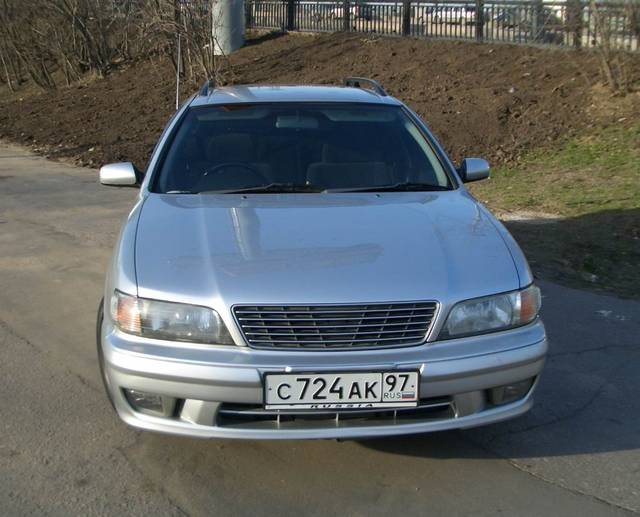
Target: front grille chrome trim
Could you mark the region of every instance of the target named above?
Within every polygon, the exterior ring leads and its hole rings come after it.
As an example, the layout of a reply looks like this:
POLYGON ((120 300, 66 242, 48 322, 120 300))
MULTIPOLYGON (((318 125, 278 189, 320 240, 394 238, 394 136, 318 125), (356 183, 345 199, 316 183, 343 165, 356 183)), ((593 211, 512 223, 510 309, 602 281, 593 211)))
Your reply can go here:
MULTIPOLYGON (((343 313, 361 313, 366 310, 373 312, 396 312, 412 310, 421 311, 431 311, 431 308, 415 309, 398 308, 380 309, 343 310, 339 308, 335 310, 320 309, 320 310, 276 310, 266 310, 260 311, 239 309, 235 310, 237 314, 261 314, 265 313, 280 314, 303 314, 318 313, 322 314, 343 313)), ((270 307, 268 306, 259 306, 262 307, 270 307)), ((289 307, 287 306, 278 306, 281 307, 289 307)), ((374 306, 371 304, 367 306, 374 306)))
MULTIPOLYGON (((389 316, 385 318, 381 318, 380 316, 369 316, 360 318, 348 317, 342 317, 332 318, 326 317, 318 318, 314 318, 315 321, 347 321, 355 319, 369 320, 384 319, 401 319, 406 317, 404 316, 389 316)), ((238 318, 239 320, 244 321, 282 321, 284 318, 238 318)), ((417 315, 416 316, 426 317, 430 317, 433 313, 429 314, 417 315)), ((295 321, 304 321, 303 317, 295 321)))
MULTIPOLYGON (((381 335, 385 334, 414 333, 423 334, 424 332, 419 329, 411 330, 407 329, 403 330, 396 330, 394 329, 388 330, 370 331, 372 330, 363 331, 357 330, 349 332, 334 332, 332 327, 330 332, 323 332, 322 336, 336 336, 365 335, 374 335, 378 334, 381 335)), ((252 332, 245 331, 246 335, 270 337, 271 336, 292 336, 292 333, 278 332, 252 332)), ((304 332, 298 335, 305 336, 316 336, 319 334, 311 333, 304 334, 304 332)), ((272 330, 268 327, 263 330, 272 330)), ((293 327, 297 330, 298 330, 298 327, 293 327)))
POLYGON ((327 350, 371 349, 413 346, 424 343, 427 339, 435 321, 439 306, 435 301, 357 304, 277 305, 237 305, 232 307, 232 312, 246 342, 249 347, 261 349, 327 350))
MULTIPOLYGON (((362 327, 366 328, 377 327, 381 327, 381 324, 367 324, 342 324, 330 327, 332 328, 357 328, 362 327)), ((398 326, 419 325, 428 324, 429 320, 421 320, 413 323, 386 323, 384 327, 398 326)), ((284 325, 268 325, 268 329, 290 329, 292 326, 284 325)), ((259 325, 243 325, 244 327, 250 329, 263 329, 266 327, 259 325)), ((295 328, 300 329, 314 329, 318 326, 296 325, 295 328)))

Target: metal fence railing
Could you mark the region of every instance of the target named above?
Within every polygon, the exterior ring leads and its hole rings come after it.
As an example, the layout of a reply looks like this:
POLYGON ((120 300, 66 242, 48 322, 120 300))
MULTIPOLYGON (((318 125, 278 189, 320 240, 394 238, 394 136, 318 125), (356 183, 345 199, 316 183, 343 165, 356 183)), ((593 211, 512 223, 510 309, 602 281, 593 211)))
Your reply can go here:
POLYGON ((246 24, 248 28, 261 28, 321 32, 351 31, 387 35, 403 35, 417 37, 465 39, 587 47, 606 44, 612 48, 634 51, 640 51, 640 0, 611 1, 557 0, 442 0, 433 1, 413 0, 389 1, 349 0, 328 1, 324 0, 245 0, 246 24))

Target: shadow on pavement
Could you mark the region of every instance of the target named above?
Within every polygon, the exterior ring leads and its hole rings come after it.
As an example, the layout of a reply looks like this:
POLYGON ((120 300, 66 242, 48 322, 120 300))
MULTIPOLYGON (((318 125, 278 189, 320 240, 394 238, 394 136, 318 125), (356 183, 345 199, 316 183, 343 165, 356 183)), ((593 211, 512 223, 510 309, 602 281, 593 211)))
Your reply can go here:
POLYGON ((626 297, 640 299, 640 271, 637 267, 640 263, 640 209, 628 209, 626 210, 609 210, 558 220, 509 221, 505 223, 525 252, 536 275, 565 285, 621 295, 626 297))
POLYGON ((608 452, 640 450, 640 379, 637 366, 640 361, 640 302, 614 298, 572 289, 540 281, 543 292, 543 315, 550 341, 550 352, 536 395, 536 402, 531 412, 517 419, 481 428, 458 431, 458 435, 478 445, 480 450, 457 451, 448 433, 428 434, 409 437, 361 441, 362 446, 394 454, 429 457, 457 457, 470 452, 475 457, 484 457, 487 451, 510 458, 526 458, 592 454, 608 452))

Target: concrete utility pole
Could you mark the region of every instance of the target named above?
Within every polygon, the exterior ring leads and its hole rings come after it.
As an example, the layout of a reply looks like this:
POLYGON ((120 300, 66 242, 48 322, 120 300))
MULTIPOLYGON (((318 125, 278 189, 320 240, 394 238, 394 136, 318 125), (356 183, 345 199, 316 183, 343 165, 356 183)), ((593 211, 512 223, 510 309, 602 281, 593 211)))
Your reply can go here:
POLYGON ((244 0, 212 0, 212 25, 214 44, 214 51, 215 55, 228 55, 243 46, 244 42, 244 0))

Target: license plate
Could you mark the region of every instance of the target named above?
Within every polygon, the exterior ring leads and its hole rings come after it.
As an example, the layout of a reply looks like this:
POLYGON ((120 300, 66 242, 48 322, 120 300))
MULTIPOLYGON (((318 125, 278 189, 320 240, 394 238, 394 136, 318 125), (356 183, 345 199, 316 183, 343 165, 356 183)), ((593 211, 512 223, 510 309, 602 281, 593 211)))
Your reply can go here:
POLYGON ((419 374, 415 371, 410 372, 342 373, 295 374, 266 374, 264 387, 265 395, 265 409, 347 409, 413 407, 417 406, 418 400, 419 374))

